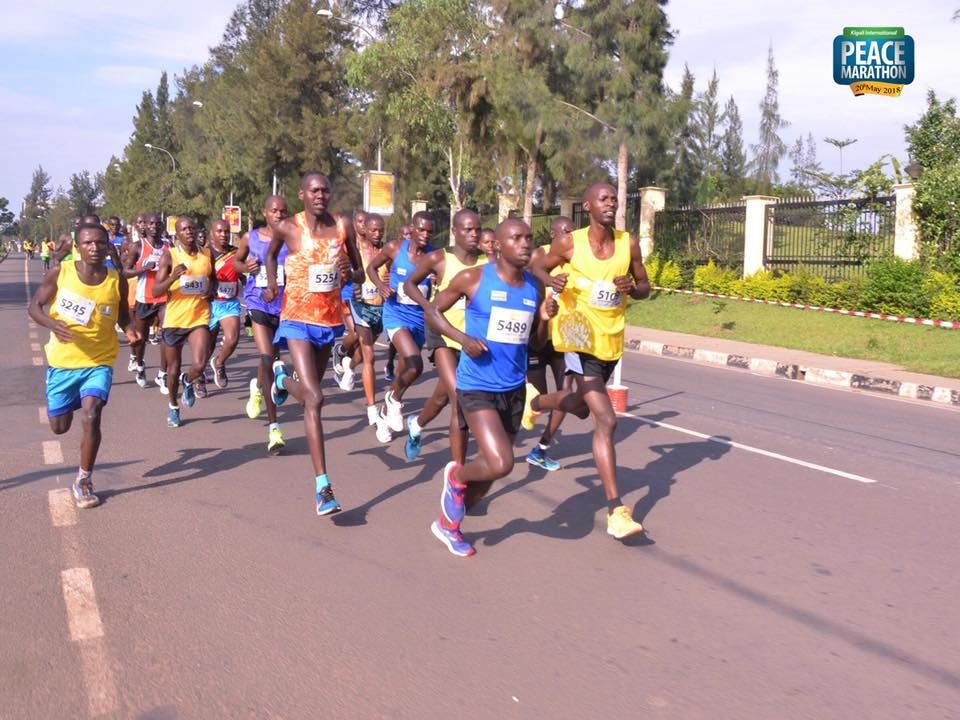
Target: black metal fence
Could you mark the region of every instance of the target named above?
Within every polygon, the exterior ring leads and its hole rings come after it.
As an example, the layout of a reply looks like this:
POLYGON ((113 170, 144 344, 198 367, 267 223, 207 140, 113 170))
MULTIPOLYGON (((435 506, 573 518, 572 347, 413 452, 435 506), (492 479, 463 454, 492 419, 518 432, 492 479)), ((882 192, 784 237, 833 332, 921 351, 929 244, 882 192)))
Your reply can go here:
POLYGON ((767 206, 764 243, 765 252, 764 263, 768 269, 779 269, 791 272, 802 266, 812 273, 831 281, 845 280, 861 275, 864 271, 865 262, 893 253, 895 230, 895 197, 878 197, 819 201, 783 202, 767 206))
POLYGON ((712 259, 717 266, 733 269, 742 273, 744 241, 745 207, 740 205, 661 211, 656 213, 654 227, 654 248, 657 256, 677 262, 683 267, 705 265, 712 259))

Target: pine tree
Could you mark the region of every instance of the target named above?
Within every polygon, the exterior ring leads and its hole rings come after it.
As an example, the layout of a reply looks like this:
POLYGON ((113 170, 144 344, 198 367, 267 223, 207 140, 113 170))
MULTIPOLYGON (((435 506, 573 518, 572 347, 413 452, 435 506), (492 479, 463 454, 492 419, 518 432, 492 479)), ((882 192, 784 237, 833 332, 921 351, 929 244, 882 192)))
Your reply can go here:
POLYGON ((696 117, 699 111, 698 104, 694 98, 695 88, 695 79, 689 68, 685 64, 680 93, 673 101, 674 109, 674 121, 677 127, 673 140, 672 166, 665 175, 665 182, 678 205, 687 206, 691 204, 696 196, 702 175, 701 139, 697 130, 696 117))
POLYGON ((100 196, 100 190, 88 171, 72 174, 70 178, 70 185, 67 197, 73 216, 79 216, 98 212, 98 200, 100 196))
POLYGON ((730 199, 738 198, 744 189, 744 182, 746 171, 746 158, 743 145, 742 130, 742 123, 734 97, 731 95, 725 105, 722 120, 725 128, 721 138, 720 163, 720 174, 725 195, 730 199))
POLYGON ((752 165, 753 175, 758 184, 760 192, 769 193, 779 178, 778 167, 781 160, 786 153, 787 149, 779 134, 780 130, 789 127, 789 123, 782 118, 779 111, 778 90, 778 72, 775 65, 772 44, 768 51, 766 94, 759 106, 761 113, 758 143, 751 147, 754 156, 752 165))
POLYGON ((719 163, 721 136, 720 131, 721 116, 718 98, 719 80, 715 68, 706 89, 697 102, 694 114, 695 134, 698 145, 698 153, 701 160, 704 175, 708 177, 716 176, 719 171, 719 163))
POLYGON ((50 186, 51 178, 43 169, 41 165, 37 167, 32 176, 30 188, 24 199, 19 224, 24 237, 37 241, 44 236, 51 234, 47 221, 47 216, 51 208, 52 191, 50 186))

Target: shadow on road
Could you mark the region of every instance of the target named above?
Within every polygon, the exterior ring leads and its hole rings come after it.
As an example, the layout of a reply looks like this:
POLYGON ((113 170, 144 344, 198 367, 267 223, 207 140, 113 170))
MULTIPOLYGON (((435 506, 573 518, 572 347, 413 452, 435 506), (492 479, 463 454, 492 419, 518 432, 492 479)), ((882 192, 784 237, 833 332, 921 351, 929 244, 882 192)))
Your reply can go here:
MULTIPOLYGON (((76 473, 76 465, 71 466, 48 466, 30 473, 11 478, 0 480, 0 491, 11 489, 30 483, 59 475, 64 475, 72 480, 76 473)), ((95 467, 95 480, 97 471, 103 471, 143 462, 143 459, 120 462, 108 462, 98 463, 95 467)), ((98 496, 102 492, 98 490, 98 496)))

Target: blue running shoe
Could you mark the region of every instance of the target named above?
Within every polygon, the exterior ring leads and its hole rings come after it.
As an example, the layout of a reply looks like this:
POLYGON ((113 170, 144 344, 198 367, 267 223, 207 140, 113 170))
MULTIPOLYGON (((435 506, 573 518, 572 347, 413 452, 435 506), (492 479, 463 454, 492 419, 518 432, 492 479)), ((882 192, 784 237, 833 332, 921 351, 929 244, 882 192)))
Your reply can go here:
POLYGON ((465 514, 464 496, 465 486, 455 486, 452 475, 460 467, 459 463, 449 462, 445 467, 443 473, 443 487, 441 497, 441 509, 444 519, 453 524, 460 524, 465 514))
POLYGON ((409 461, 415 460, 419 455, 421 451, 421 435, 413 435, 408 428, 408 433, 404 448, 406 459, 409 461))
POLYGON ((182 395, 183 404, 190 408, 195 404, 196 398, 196 393, 193 384, 187 381, 187 377, 186 373, 181 373, 179 380, 183 388, 182 395))
POLYGON ((283 379, 288 376, 284 364, 280 359, 273 363, 272 369, 274 374, 275 382, 271 384, 271 396, 273 401, 276 406, 282 405, 286 400, 288 396, 288 391, 283 388, 283 379))
POLYGON ((386 382, 393 382, 395 379, 394 367, 392 364, 388 364, 384 370, 384 378, 386 382))
POLYGON ((431 526, 431 530, 434 536, 443 543, 452 554, 461 557, 468 557, 475 554, 475 548, 464 539, 459 529, 449 529, 442 526, 439 520, 435 520, 431 526))
POLYGON ((167 423, 167 427, 174 428, 179 428, 182 424, 180 416, 179 408, 168 408, 167 423))
POLYGON ((316 494, 316 509, 317 515, 327 515, 339 512, 342 508, 334 496, 332 486, 326 485, 320 492, 316 494))
POLYGON ((526 462, 530 464, 548 471, 557 471, 560 467, 560 463, 554 459, 548 457, 545 453, 539 446, 535 446, 526 457, 526 462))

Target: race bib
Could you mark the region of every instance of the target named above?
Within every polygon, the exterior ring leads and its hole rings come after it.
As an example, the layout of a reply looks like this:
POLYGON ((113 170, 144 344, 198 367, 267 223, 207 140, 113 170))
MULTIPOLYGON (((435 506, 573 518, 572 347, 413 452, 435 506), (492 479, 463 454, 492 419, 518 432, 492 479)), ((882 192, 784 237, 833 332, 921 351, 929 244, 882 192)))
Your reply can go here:
POLYGON ((313 264, 309 266, 308 289, 311 292, 331 292, 340 289, 340 281, 339 269, 336 264, 313 264))
MULTIPOLYGON (((397 300, 400 304, 411 305, 417 305, 417 303, 407 295, 404 289, 404 284, 400 283, 397 288, 397 300)), ((417 286, 422 295, 429 300, 429 291, 430 285, 425 283, 417 286)))
POLYGON ((361 300, 366 303, 375 302, 380 296, 377 286, 370 282, 364 282, 361 286, 361 300))
POLYGON ((217 293, 217 298, 226 300, 235 298, 237 294, 237 281, 224 282, 218 282, 217 293))
MULTIPOLYGON (((255 278, 255 286, 261 288, 266 288, 268 285, 267 281, 266 266, 262 263, 258 272, 255 278)), ((284 265, 277 265, 277 286, 283 286, 285 282, 284 265)))
POLYGON ((93 300, 88 299, 67 289, 59 289, 57 293, 56 304, 57 313, 68 323, 86 326, 90 323, 96 304, 93 300))
POLYGON ((206 293, 207 276, 203 275, 182 275, 179 280, 180 285, 179 290, 184 295, 202 295, 206 293))
POLYGON ((622 297, 613 282, 602 280, 598 280, 593 283, 590 291, 589 306, 594 308, 603 309, 620 308, 622 297))
POLYGON ((516 345, 526 345, 531 331, 534 313, 529 311, 505 308, 497 306, 492 306, 486 335, 489 340, 500 343, 516 345))

